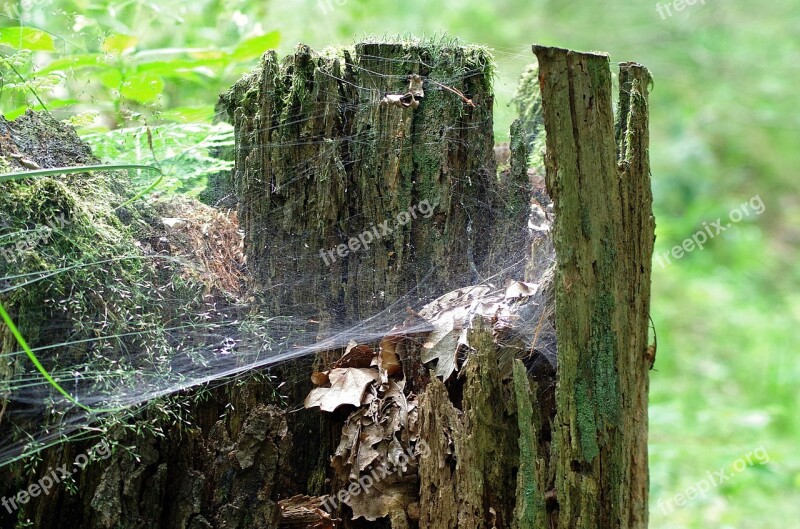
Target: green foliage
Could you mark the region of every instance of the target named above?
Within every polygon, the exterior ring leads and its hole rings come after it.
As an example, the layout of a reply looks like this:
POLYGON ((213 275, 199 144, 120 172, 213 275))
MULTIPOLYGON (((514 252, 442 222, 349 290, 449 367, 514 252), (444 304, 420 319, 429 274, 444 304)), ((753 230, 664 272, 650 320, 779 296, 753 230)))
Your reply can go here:
MULTIPOLYGON (((57 2, 43 9, 50 12, 62 10, 65 16, 61 24, 46 23, 51 32, 27 23, 15 25, 13 19, 0 19, 0 26, 11 23, 8 27, 0 27, 0 49, 4 57, 0 67, 3 83, 0 99, 4 116, 10 120, 23 113, 26 108, 47 108, 70 107, 71 114, 83 112, 86 102, 98 115, 96 126, 108 129, 125 126, 146 120, 151 123, 172 121, 173 114, 159 115, 160 111, 183 106, 204 107, 209 105, 268 49, 276 47, 281 40, 279 31, 264 32, 257 23, 251 22, 248 28, 237 27, 237 38, 214 46, 201 31, 173 32, 175 24, 183 24, 186 20, 179 16, 164 17, 157 6, 143 2, 107 3, 108 11, 99 5, 89 8, 66 2, 57 2), (145 37, 152 26, 157 27, 155 43, 145 37), (77 97, 62 97, 65 92, 77 97), (74 25, 62 24, 71 19, 74 25), (130 25, 122 21, 134 20, 130 25)), ((204 16, 202 9, 212 7, 200 2, 192 14, 199 21, 204 16)))
MULTIPOLYGON (((157 189, 161 193, 179 193, 196 197, 206 189, 208 175, 231 170, 233 163, 219 158, 212 154, 233 146, 233 130, 230 125, 223 123, 215 125, 200 123, 172 124, 149 127, 124 128, 106 132, 85 134, 82 139, 88 142, 96 156, 134 164, 155 163, 161 168, 164 177, 157 189)), ((148 187, 153 181, 152 175, 140 174, 131 180, 138 187, 148 187)))

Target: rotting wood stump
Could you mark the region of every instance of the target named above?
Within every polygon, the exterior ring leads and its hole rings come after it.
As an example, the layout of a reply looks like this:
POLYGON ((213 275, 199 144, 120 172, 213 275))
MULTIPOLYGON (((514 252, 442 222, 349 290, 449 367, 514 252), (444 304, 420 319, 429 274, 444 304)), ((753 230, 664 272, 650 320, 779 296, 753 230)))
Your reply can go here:
MULTIPOLYGON (((609 57, 535 46, 540 83, 526 82, 532 100, 541 96, 541 118, 524 117, 512 127, 511 168, 499 173, 493 154, 491 60, 484 49, 444 44, 363 43, 352 49, 319 55, 305 46, 281 62, 273 53, 220 100, 236 126, 236 167, 229 183, 235 190, 245 238, 251 289, 263 314, 301 319, 297 339, 311 341, 341 329, 360 343, 323 352, 313 360, 314 383, 296 383, 282 411, 259 381, 216 388, 207 401, 191 404, 192 428, 137 442, 140 460, 123 453, 87 469, 74 496, 61 489, 23 511, 42 528, 90 527, 95 528, 434 528, 644 528, 647 524, 647 327, 653 235, 648 154, 648 70, 634 63, 621 64, 619 109, 613 116, 609 57), (540 181, 526 167, 539 119, 546 129, 546 195, 540 181), (351 239, 416 206, 418 215, 357 251, 350 247, 351 239), (558 342, 558 368, 554 370, 539 339, 554 331, 558 342), (349 403, 330 402, 324 390, 350 379, 349 403), (374 315, 382 334, 363 332, 354 325, 374 315), (542 260, 554 246, 557 259, 552 275, 543 274, 542 260), (314 390, 313 402, 329 411, 295 409, 314 390), (388 461, 402 469, 382 476, 379 463, 388 461), (418 213, 423 200, 433 207, 431 217, 418 213), (365 475, 374 479, 368 494, 354 500, 366 487, 365 475)), ((280 370, 292 382, 311 378, 311 360, 288 361, 280 370)), ((68 461, 84 447, 68 445, 43 452, 43 467, 68 461)), ((14 477, 9 493, 27 483, 14 477)))
MULTIPOLYGON (((547 188, 554 204, 557 264, 553 286, 559 362, 558 374, 536 375, 520 363, 503 370, 509 352, 486 314, 467 321, 470 347, 453 343, 458 377, 427 360, 425 338, 407 343, 397 381, 381 369, 385 344, 367 344, 365 365, 323 354, 316 361, 318 389, 348 387, 353 390, 346 417, 334 402, 320 424, 307 414, 294 420, 293 431, 310 433, 310 444, 293 452, 296 473, 309 479, 307 492, 334 507, 342 527, 370 527, 368 520, 388 516, 392 527, 645 527, 647 518, 647 320, 654 225, 649 184, 647 104, 649 73, 637 64, 621 64, 620 105, 615 126, 608 56, 535 46, 546 136, 547 188), (392 451, 409 450, 417 460, 402 480, 391 478, 383 495, 361 483, 392 451), (408 420, 396 430, 370 434, 370 444, 352 436, 355 423, 367 428, 395 420, 399 412, 408 420), (415 404, 396 413, 397 391, 415 404), (376 404, 383 411, 367 421, 364 414, 376 404), (428 459, 418 447, 423 440, 431 454, 428 459), (365 510, 366 502, 384 506, 365 510), (321 470, 330 459, 336 468, 321 470)), ((518 165, 498 180, 490 155, 491 97, 488 62, 475 50, 456 48, 437 50, 398 44, 360 44, 351 52, 322 57, 303 47, 281 63, 270 54, 259 71, 236 86, 222 101, 237 126, 237 165, 233 178, 250 249, 247 253, 256 291, 271 293, 264 309, 276 314, 302 304, 321 330, 351 324, 395 303, 414 304, 402 295, 419 284, 422 272, 433 271, 435 277, 414 292, 419 300, 500 272, 497 284, 525 269, 497 267, 515 260, 501 249, 523 248, 532 255, 542 246, 516 227, 526 226, 534 187, 518 165), (393 233, 376 250, 319 260, 320 249, 342 247, 365 226, 379 223, 420 200, 431 200, 437 208, 434 227, 414 219, 408 229, 393 233), (272 292, 290 276, 303 279, 291 283, 291 291, 272 292), (462 83, 431 94, 427 88, 448 81, 462 83), (413 94, 420 77, 425 97, 413 94), (309 245, 297 245, 297 233, 303 233, 309 245), (508 233, 517 237, 517 245, 508 245, 508 233)), ((516 125, 512 162, 528 147, 518 136, 532 133, 516 125)), ((311 406, 326 406, 311 392, 311 406)))
MULTIPOLYGON (((527 247, 528 186, 524 172, 520 182, 498 181, 493 136, 492 60, 485 48, 445 44, 361 43, 352 48, 319 54, 304 45, 282 61, 269 51, 257 70, 237 83, 219 102, 235 126, 236 162, 232 177, 242 225, 252 289, 266 314, 312 324, 298 326, 297 342, 311 342, 320 337, 347 330, 346 339, 361 340, 358 329, 369 318, 371 328, 385 332, 405 316, 405 310, 459 286, 472 285, 493 274, 497 283, 522 273, 527 247)), ((309 488, 300 493, 323 494, 323 482, 332 478, 328 463, 337 442, 328 421, 311 412, 301 412, 293 419, 295 479, 309 488)), ((297 362, 285 368, 286 378, 308 380, 309 365, 297 362)), ((294 384, 292 396, 300 401, 310 389, 309 382, 294 384)), ((333 360, 333 355, 320 355, 320 368, 333 360)))

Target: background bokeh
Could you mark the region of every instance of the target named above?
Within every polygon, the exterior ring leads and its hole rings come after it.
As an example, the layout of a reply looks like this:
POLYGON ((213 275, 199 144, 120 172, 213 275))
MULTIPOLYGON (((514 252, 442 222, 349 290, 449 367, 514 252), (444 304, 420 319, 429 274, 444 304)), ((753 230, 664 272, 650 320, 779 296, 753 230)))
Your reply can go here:
MULTIPOLYGON (((653 74, 651 154, 657 230, 656 254, 660 256, 706 226, 757 197, 764 206, 762 214, 751 213, 700 248, 670 262, 654 259, 652 316, 658 336, 658 359, 651 377, 651 527, 786 528, 800 521, 800 362, 796 359, 800 325, 800 269, 796 264, 800 234, 800 150, 800 7, 796 0, 751 1, 631 2, 420 0, 381 2, 374 0, 202 0, 166 2, 99 0, 0 1, 0 109, 8 118, 44 102, 52 111, 76 124, 110 161, 126 155, 125 140, 146 124, 156 127, 156 147, 165 158, 181 161, 194 143, 219 141, 227 133, 211 125, 216 96, 256 63, 259 52, 269 46, 288 54, 301 41, 319 50, 329 45, 352 43, 367 35, 448 35, 492 48, 498 63, 496 129, 498 141, 506 139, 511 116, 510 101, 523 68, 533 61, 530 43, 609 52, 613 63, 634 60, 647 66, 653 74), (680 506, 676 499, 724 468, 729 478, 680 506)), ((192 167, 169 182, 173 192, 200 193, 197 175, 223 167, 201 153, 185 163, 192 167)))

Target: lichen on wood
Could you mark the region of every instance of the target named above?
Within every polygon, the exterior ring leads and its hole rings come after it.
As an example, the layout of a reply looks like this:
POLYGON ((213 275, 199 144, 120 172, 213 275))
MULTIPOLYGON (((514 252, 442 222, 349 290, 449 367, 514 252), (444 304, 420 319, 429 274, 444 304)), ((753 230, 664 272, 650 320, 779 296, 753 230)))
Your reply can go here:
POLYGON ((558 527, 647 527, 647 498, 647 330, 651 260, 654 237, 651 204, 647 144, 646 86, 650 76, 644 68, 628 64, 622 65, 619 124, 615 131, 611 92, 611 75, 607 56, 536 46, 547 140, 546 149, 547 185, 555 204, 556 221, 554 239, 558 264, 556 283, 556 324, 559 352, 557 408, 553 438, 555 460, 558 527))

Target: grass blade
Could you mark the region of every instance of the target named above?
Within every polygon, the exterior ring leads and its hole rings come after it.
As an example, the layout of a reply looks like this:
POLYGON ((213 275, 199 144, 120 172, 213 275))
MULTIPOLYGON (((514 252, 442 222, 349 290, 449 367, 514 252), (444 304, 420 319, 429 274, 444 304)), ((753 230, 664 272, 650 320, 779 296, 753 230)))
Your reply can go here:
POLYGON ((50 176, 62 174, 69 174, 98 171, 108 171, 128 169, 138 169, 155 171, 162 175, 162 171, 157 167, 148 165, 126 164, 99 165, 81 166, 55 168, 33 170, 0 174, 0 183, 31 178, 50 176))

